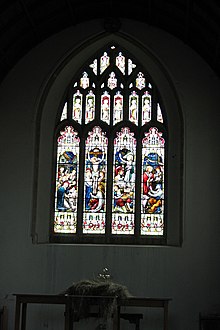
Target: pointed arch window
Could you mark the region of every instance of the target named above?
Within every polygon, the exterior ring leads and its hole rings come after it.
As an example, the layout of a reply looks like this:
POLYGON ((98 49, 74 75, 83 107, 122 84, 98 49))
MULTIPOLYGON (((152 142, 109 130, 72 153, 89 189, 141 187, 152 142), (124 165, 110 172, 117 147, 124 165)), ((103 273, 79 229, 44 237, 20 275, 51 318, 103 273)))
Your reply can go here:
POLYGON ((51 242, 130 244, 165 244, 166 236, 168 222, 166 201, 168 176, 167 165, 167 158, 168 140, 166 114, 157 89, 149 74, 142 67, 135 58, 119 46, 110 44, 93 56, 73 80, 68 90, 57 122, 55 144, 56 161, 54 165, 53 196, 51 211, 50 236, 51 242))

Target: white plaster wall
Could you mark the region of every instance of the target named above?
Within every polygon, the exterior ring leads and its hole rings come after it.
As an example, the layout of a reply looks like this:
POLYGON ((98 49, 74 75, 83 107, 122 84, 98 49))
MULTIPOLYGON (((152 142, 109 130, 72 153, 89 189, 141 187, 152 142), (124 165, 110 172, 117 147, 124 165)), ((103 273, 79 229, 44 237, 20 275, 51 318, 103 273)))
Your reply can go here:
MULTIPOLYGON (((44 245, 32 244, 31 238, 32 204, 34 177, 34 165, 35 131, 39 96, 45 83, 56 65, 76 43, 83 42, 85 38, 102 31, 101 22, 93 22, 71 28, 47 40, 29 53, 13 68, 0 87, 0 101, 1 123, 0 137, 1 163, 1 177, 0 258, 1 262, 0 273, 0 294, 1 304, 7 304, 9 311, 9 330, 13 330, 15 301, 12 293, 57 293, 64 289, 74 281, 87 278, 93 278, 104 266, 108 266, 115 280, 126 285, 132 294, 142 296, 169 297, 173 299, 170 305, 170 330, 198 330, 199 311, 220 311, 220 289, 219 272, 220 241, 219 237, 220 229, 219 191, 220 177, 218 171, 220 157, 219 152, 218 131, 220 120, 219 110, 220 98, 220 85, 219 80, 204 61, 195 53, 181 42, 160 30, 140 23, 123 20, 122 25, 123 32, 146 44, 159 59, 169 73, 180 100, 184 119, 185 143, 184 239, 182 247, 121 247, 44 245)), ((30 311, 34 321, 28 320, 28 329, 35 330, 46 329, 61 329, 62 312, 47 306, 38 306, 30 311)), ((147 312, 141 325, 144 330, 149 323, 153 330, 160 330, 160 318, 147 312)), ((94 329, 93 325, 82 324, 80 328, 94 329)), ((124 324, 124 329, 128 330, 133 328, 124 324)))

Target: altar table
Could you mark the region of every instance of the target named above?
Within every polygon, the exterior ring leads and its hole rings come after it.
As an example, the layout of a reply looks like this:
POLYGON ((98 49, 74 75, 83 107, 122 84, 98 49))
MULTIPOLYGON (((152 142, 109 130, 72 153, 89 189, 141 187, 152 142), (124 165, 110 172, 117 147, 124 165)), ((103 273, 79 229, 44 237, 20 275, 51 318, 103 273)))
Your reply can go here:
POLYGON ((14 330, 26 330, 26 326, 27 304, 57 304, 65 306, 64 321, 64 330, 73 330, 74 328, 73 322, 74 304, 78 302, 83 299, 89 299, 93 301, 93 305, 97 305, 98 306, 102 304, 103 299, 109 299, 112 301, 116 302, 116 307, 113 313, 113 330, 120 330, 120 315, 121 307, 127 307, 125 306, 135 307, 158 308, 163 308, 163 326, 162 330, 168 330, 168 304, 171 299, 169 298, 160 298, 138 297, 131 297, 124 299, 120 299, 116 297, 98 296, 87 296, 65 295, 51 295, 29 294, 14 294, 16 297, 15 322, 15 326, 14 330))

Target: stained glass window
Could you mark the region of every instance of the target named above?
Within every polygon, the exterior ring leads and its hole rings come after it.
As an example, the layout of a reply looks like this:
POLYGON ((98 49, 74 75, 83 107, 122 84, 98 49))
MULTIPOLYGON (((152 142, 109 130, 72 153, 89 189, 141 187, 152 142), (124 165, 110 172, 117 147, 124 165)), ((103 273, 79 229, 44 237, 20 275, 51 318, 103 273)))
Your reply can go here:
POLYGON ((142 151, 142 184, 141 205, 142 209, 141 220, 141 234, 146 235, 163 235, 164 215, 164 147, 165 141, 161 134, 156 127, 151 127, 147 133, 145 133, 145 137, 142 141, 143 146, 142 151))
POLYGON ((107 123, 108 125, 110 122, 110 96, 108 92, 106 90, 101 97, 101 120, 107 123))
POLYGON ((108 87, 111 89, 113 89, 117 87, 117 79, 114 72, 111 72, 110 76, 109 74, 108 83, 108 87))
POLYGON ((150 122, 151 118, 151 96, 149 92, 148 91, 144 92, 144 93, 142 97, 142 125, 146 124, 146 123, 150 122))
POLYGON ((138 121, 138 109, 139 97, 135 91, 133 91, 129 97, 129 120, 137 125, 138 121))
POLYGON ((81 79, 80 80, 80 85, 83 89, 87 89, 85 88, 89 87, 89 78, 87 73, 85 71, 82 75, 81 79))
POLYGON ((83 230, 84 233, 98 233, 100 234, 105 232, 106 194, 107 157, 107 153, 108 141, 104 133, 100 127, 94 127, 92 132, 89 132, 89 135, 86 141, 85 156, 85 164, 84 187, 84 205, 83 230))
POLYGON ((123 74, 124 76, 125 72, 125 58, 120 51, 118 55, 116 58, 116 65, 118 68, 123 74))
POLYGON ((59 123, 57 130, 55 178, 53 206, 52 235, 55 241, 67 238, 76 243, 91 243, 147 244, 149 239, 158 243, 158 239, 165 240, 167 222, 166 215, 166 164, 166 116, 159 100, 159 93, 147 70, 141 66, 133 56, 119 46, 114 44, 98 51, 79 72, 68 91, 68 96, 61 107, 59 123))
POLYGON ((131 74, 133 70, 136 66, 132 61, 131 59, 128 59, 128 75, 130 75, 131 74))
POLYGON ((136 79, 136 87, 140 90, 142 90, 145 86, 145 80, 144 76, 142 72, 139 72, 136 79))
POLYGON ((114 112, 113 123, 116 124, 122 120, 123 118, 123 97, 120 92, 119 90, 114 96, 114 112))
POLYGON ((108 52, 104 52, 103 56, 101 56, 100 61, 100 74, 102 74, 110 64, 110 58, 107 53, 108 52))
POLYGON ((113 200, 112 211, 113 215, 112 228, 112 234, 134 234, 134 224, 135 202, 135 196, 136 158, 136 140, 133 136, 134 134, 130 132, 129 128, 125 127, 120 130, 122 131, 117 133, 117 136, 114 140, 114 148, 113 177, 113 200))
POLYGON ((67 101, 64 105, 63 110, 61 116, 61 121, 67 119, 67 101))
POLYGON ((75 94, 73 96, 73 107, 72 116, 73 120, 75 120, 77 122, 81 123, 82 113, 82 95, 78 89, 75 94))
POLYGON ((85 118, 85 122, 86 124, 93 120, 95 116, 95 97, 94 93, 90 90, 86 96, 86 101, 85 118))
POLYGON ((62 130, 57 140, 56 184, 55 201, 55 213, 54 232, 59 233, 76 233, 77 210, 78 190, 79 157, 79 143, 80 141, 77 132, 70 126, 66 126, 63 132, 62 130))
POLYGON ((163 117, 162 113, 159 102, 157 105, 157 121, 163 123, 163 117))
POLYGON ((92 64, 90 64, 90 66, 93 70, 94 74, 97 75, 97 59, 94 59, 92 64))

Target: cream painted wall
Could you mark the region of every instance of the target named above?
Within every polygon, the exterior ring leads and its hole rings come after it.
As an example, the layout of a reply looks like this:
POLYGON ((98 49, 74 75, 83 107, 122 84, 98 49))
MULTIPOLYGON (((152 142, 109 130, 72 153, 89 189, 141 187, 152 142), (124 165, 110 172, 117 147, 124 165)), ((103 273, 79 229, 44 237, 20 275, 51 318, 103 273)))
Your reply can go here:
MULTIPOLYGON (((65 246, 41 244, 32 244, 31 233, 33 206, 33 195, 36 139, 35 130, 38 119, 39 100, 45 85, 60 62, 70 54, 74 45, 84 42, 87 38, 104 32, 99 21, 89 22, 69 29, 45 41, 23 58, 10 72, 0 87, 1 130, 0 134, 1 148, 1 205, 0 258, 1 262, 0 281, 0 302, 7 305, 9 310, 9 330, 13 329, 14 319, 14 300, 13 293, 58 293, 75 281, 86 278, 93 278, 104 266, 108 266, 115 280, 126 285, 132 294, 142 296, 169 297, 173 299, 170 305, 170 330, 198 330, 199 311, 220 311, 219 295, 220 291, 219 275, 220 271, 219 258, 220 253, 219 192, 220 177, 218 173, 219 154, 220 150, 218 141, 220 88, 219 80, 204 61, 198 55, 177 39, 158 29, 136 22, 125 20, 122 23, 122 32, 140 41, 155 55, 162 64, 175 87, 183 113, 185 137, 184 208, 184 234, 182 247, 139 247, 65 246)), ((28 320, 30 330, 51 329, 61 329, 61 321, 62 311, 46 306, 39 306, 30 310, 33 320, 28 320)), ((148 312, 142 324, 143 330, 150 324, 153 330, 160 329, 160 318, 148 312)), ((82 324, 76 328, 94 329, 95 325, 82 324)), ((61 95, 54 95, 58 103, 61 95)), ((123 329, 129 330, 128 325, 124 324, 123 329)), ((42 178, 47 177, 47 173, 42 173, 42 178)), ((46 194, 42 198, 42 202, 46 201, 46 194)))

